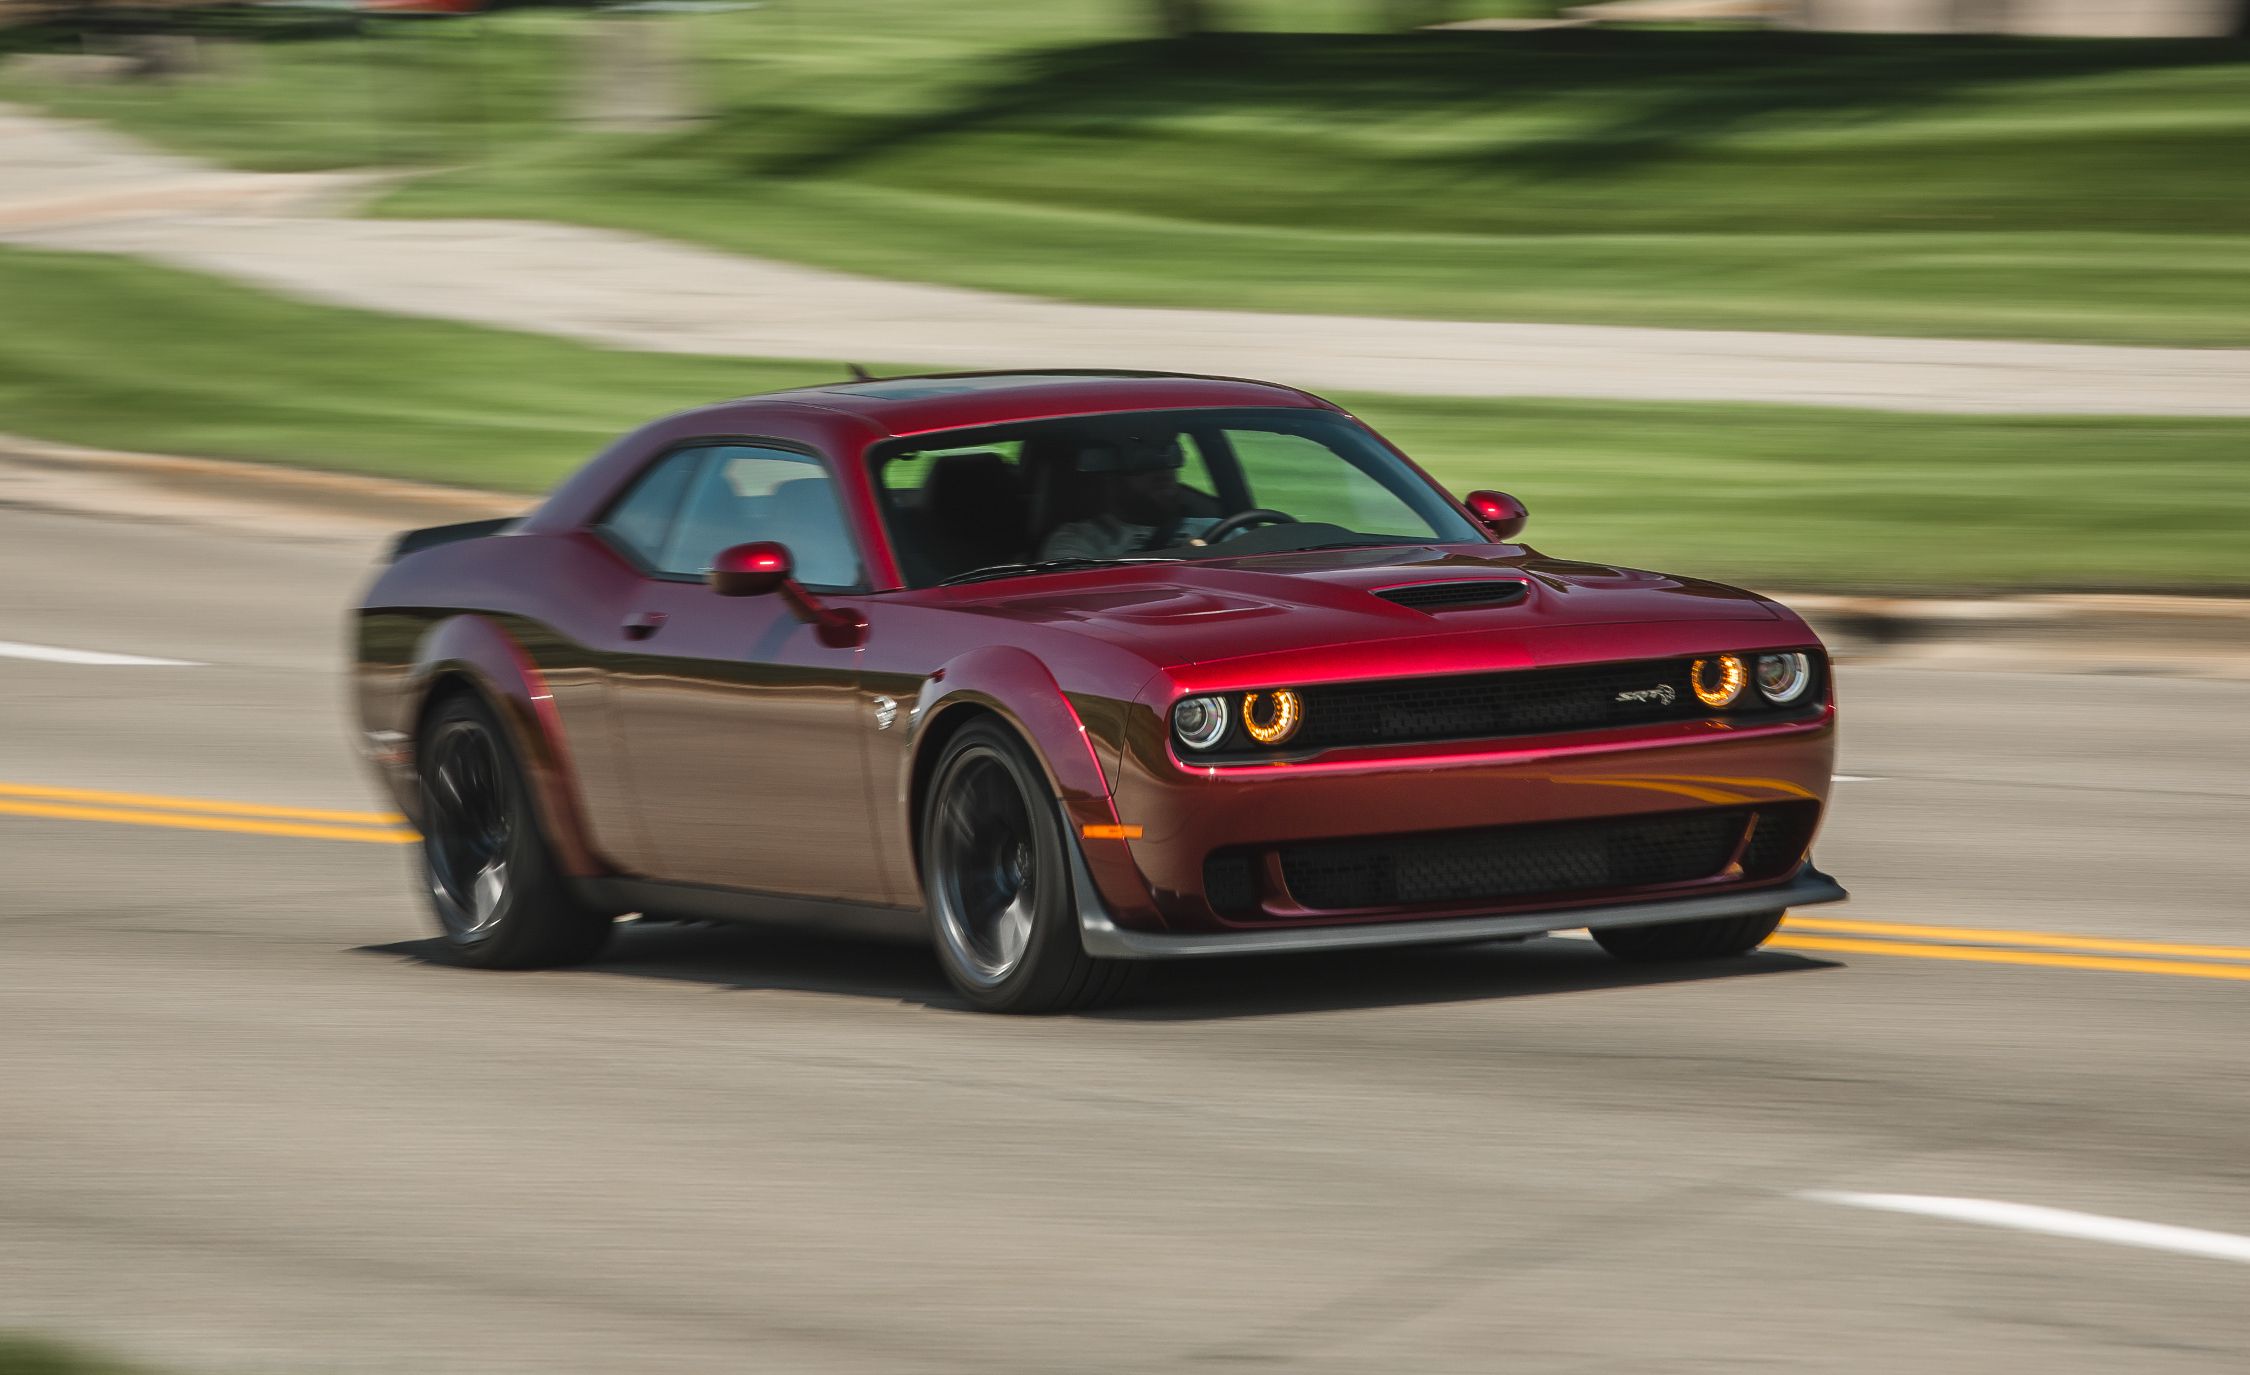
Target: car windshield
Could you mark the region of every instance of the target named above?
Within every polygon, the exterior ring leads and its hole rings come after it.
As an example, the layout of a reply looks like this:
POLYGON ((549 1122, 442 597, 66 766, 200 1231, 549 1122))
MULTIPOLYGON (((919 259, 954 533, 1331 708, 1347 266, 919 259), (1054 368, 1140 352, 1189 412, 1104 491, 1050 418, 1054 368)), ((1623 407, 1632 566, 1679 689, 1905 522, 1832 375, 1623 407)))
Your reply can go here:
POLYGON ((1114 561, 1224 557, 1397 543, 1474 542, 1483 538, 1446 498, 1357 423, 1334 411, 1288 410, 1141 412, 1033 422, 928 435, 878 446, 871 455, 876 490, 905 579, 916 587, 972 578, 1061 571, 1114 561))

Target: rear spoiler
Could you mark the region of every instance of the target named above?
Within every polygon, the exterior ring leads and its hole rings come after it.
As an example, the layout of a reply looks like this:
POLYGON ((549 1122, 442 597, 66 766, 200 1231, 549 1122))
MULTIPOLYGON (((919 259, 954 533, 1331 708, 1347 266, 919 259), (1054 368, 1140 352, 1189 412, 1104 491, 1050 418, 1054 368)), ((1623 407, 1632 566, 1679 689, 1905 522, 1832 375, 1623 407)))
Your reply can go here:
POLYGON ((505 533, 521 523, 523 517, 516 516, 473 521, 411 530, 399 536, 393 545, 388 560, 394 562, 416 552, 445 544, 488 537, 505 533))

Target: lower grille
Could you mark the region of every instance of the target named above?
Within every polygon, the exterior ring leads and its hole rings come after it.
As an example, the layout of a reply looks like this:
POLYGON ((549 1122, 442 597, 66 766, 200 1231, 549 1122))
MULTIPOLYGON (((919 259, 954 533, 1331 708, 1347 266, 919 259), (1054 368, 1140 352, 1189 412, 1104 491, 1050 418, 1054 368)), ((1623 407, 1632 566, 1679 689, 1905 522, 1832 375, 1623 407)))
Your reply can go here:
POLYGON ((1756 880, 1783 877, 1794 870, 1810 845, 1819 817, 1819 809, 1816 803, 1805 802, 1760 808, 1757 814, 1757 824, 1740 860, 1745 878, 1756 880))
POLYGON ((1257 896, 1252 854, 1240 850, 1213 854, 1206 859, 1204 867, 1205 897, 1213 909, 1223 914, 1240 914, 1256 908, 1257 896))
MULTIPOLYGON (((1589 894, 1674 885, 1729 875, 1747 883, 1765 882, 1790 876, 1805 856, 1820 819, 1820 803, 1805 801, 1649 815, 1383 837, 1305 841, 1274 847, 1290 896, 1306 910, 1341 911, 1471 902, 1564 901, 1589 894)), ((1255 917, 1263 903, 1260 876, 1268 850, 1242 846, 1211 852, 1203 866, 1205 899, 1221 916, 1255 917)))
POLYGON ((1732 859, 1753 813, 1748 809, 1727 809, 1382 838, 1337 840, 1279 846, 1281 866, 1291 893, 1306 908, 1322 910, 1399 907, 1465 901, 1497 901, 1675 884, 1713 877, 1732 859))

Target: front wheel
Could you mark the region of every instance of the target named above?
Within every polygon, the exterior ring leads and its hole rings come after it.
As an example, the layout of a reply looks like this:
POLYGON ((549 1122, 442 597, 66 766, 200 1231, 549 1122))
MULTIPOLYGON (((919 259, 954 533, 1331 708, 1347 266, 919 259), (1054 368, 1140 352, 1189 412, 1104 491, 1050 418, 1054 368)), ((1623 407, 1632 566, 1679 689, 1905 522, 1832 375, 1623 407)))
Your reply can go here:
POLYGON ((1637 962, 1670 962, 1724 958, 1745 954, 1765 941, 1777 928, 1784 914, 1780 911, 1646 926, 1594 929, 1591 934, 1604 949, 1617 958, 1637 962))
POLYGON ((1093 1007, 1118 994, 1131 971, 1129 964, 1088 956, 1081 942, 1061 821, 1042 772, 1020 741, 996 721, 980 720, 963 728, 944 748, 925 799, 921 843, 924 884, 938 957, 951 983, 980 1010, 1009 1013, 1048 1013, 1093 1007))
POLYGON ((464 963, 493 968, 525 968, 572 964, 592 958, 608 939, 613 924, 607 915, 589 909, 571 893, 542 833, 524 776, 502 724, 482 700, 463 692, 435 707, 417 744, 423 835, 421 858, 425 889, 450 955, 464 963))

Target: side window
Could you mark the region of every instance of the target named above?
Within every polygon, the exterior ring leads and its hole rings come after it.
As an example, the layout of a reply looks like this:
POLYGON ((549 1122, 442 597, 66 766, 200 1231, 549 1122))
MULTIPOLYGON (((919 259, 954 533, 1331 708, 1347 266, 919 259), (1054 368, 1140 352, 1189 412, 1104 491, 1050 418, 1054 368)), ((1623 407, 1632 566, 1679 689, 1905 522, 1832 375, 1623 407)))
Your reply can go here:
MULTIPOLYGON (((1192 432, 1183 432, 1178 436, 1186 463, 1177 475, 1180 482, 1190 493, 1215 501, 1218 488, 1201 440, 1192 432)), ((1199 513, 1202 505, 1191 501, 1191 507, 1199 513)))
POLYGON ((862 582, 860 565, 833 482, 820 461, 802 454, 743 445, 710 446, 660 553, 650 561, 663 574, 700 576, 721 549, 753 541, 778 541, 789 549, 799 581, 812 588, 850 588, 862 582))
POLYGON ((689 449, 671 453, 640 479, 599 523, 599 528, 650 566, 657 567, 687 493, 709 450, 689 449))
POLYGON ((1362 534, 1427 536, 1430 525, 1383 483, 1328 446, 1306 436, 1266 430, 1229 429, 1226 436, 1235 453, 1253 504, 1286 512, 1301 521, 1330 523, 1362 534))

